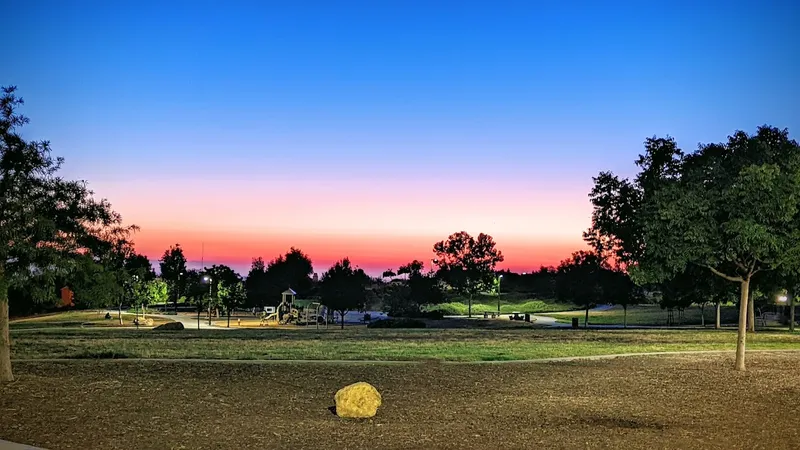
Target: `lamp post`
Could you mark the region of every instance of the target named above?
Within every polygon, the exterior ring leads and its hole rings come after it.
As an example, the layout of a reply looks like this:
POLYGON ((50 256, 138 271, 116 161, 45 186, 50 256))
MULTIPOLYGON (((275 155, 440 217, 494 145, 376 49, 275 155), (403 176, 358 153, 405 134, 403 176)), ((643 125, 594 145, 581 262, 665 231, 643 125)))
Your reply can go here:
POLYGON ((138 299, 136 294, 138 290, 138 282, 139 278, 138 275, 133 275, 132 277, 134 281, 134 285, 133 290, 134 295, 133 297, 135 309, 135 317, 138 323, 139 312, 138 305, 138 299))
MULTIPOLYGON (((208 314, 208 323, 210 327, 212 325, 211 318, 211 300, 213 283, 211 282, 213 281, 212 277, 208 276, 204 276, 204 281, 208 282, 209 286, 209 293, 208 314)), ((198 314, 198 321, 199 319, 199 312, 198 314)))
POLYGON ((500 314, 500 296, 501 298, 500 284, 503 277, 503 274, 500 274, 498 278, 498 299, 497 308, 498 318, 500 314))
MULTIPOLYGON (((174 307, 175 305, 175 313, 177 316, 178 312, 178 301, 180 297, 180 290, 181 278, 184 274, 183 272, 179 272, 178 277, 178 282, 176 288, 176 297, 174 307)), ((165 310, 166 312, 166 307, 165 310)))

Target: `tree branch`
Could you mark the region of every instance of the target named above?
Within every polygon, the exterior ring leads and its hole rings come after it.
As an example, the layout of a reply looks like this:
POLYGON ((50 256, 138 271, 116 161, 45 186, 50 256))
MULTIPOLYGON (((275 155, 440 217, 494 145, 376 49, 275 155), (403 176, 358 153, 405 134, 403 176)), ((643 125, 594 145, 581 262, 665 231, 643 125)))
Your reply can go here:
POLYGON ((733 277, 723 273, 712 267, 707 265, 700 264, 700 266, 705 267, 712 271, 713 273, 730 281, 737 282, 741 282, 745 280, 741 277, 733 277))

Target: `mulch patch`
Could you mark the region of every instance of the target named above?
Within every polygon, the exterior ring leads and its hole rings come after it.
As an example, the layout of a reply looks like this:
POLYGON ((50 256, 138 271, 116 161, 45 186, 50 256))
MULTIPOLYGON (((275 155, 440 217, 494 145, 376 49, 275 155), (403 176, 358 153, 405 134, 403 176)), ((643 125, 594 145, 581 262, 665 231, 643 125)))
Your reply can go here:
POLYGON ((64 363, 14 362, 17 381, 0 387, 0 438, 54 449, 340 448, 344 449, 481 448, 800 448, 799 408, 800 396, 800 355, 793 353, 748 354, 748 373, 733 372, 732 355, 700 355, 673 357, 635 357, 612 360, 543 364, 453 364, 429 363, 402 365, 356 364, 252 364, 87 360, 64 363), (369 381, 383 393, 383 405, 374 419, 360 421, 340 419, 330 412, 335 391, 354 381, 369 381))

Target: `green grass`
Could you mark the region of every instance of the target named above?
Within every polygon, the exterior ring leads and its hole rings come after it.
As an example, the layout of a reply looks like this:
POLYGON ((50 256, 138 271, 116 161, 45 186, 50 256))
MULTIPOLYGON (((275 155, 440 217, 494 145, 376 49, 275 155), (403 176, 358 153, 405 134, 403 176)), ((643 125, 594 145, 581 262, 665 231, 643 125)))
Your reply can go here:
MULTIPOLYGON (((12 330, 12 356, 16 359, 47 358, 159 358, 359 360, 427 360, 472 361, 512 360, 643 352, 691 350, 735 350, 736 333, 732 330, 555 330, 416 329, 396 330, 349 327, 342 330, 263 329, 259 330, 185 330, 178 332, 155 332, 151 330, 109 329, 74 329, 12 330)), ((748 349, 800 349, 800 335, 783 332, 761 332, 749 337, 748 349)))
MULTIPOLYGON (((15 319, 10 322, 10 326, 11 330, 20 329, 47 328, 80 327, 84 326, 103 327, 119 327, 119 321, 116 313, 111 314, 112 318, 107 320, 105 317, 106 311, 88 310, 70 311, 32 316, 23 318, 15 319)), ((123 326, 134 326, 132 321, 136 318, 135 314, 123 312, 122 316, 123 320, 123 326)), ((158 318, 153 321, 156 326, 169 321, 158 318)))
MULTIPOLYGON (((500 311, 504 314, 516 312, 525 313, 538 313, 560 311, 566 311, 574 308, 575 306, 571 304, 564 304, 532 299, 518 302, 509 302, 501 299, 500 311)), ((446 315, 468 315, 468 303, 460 301, 453 301, 428 307, 427 309, 431 311, 441 311, 446 315)), ((472 305, 472 310, 473 314, 481 314, 485 311, 490 312, 497 312, 497 297, 494 297, 494 301, 478 300, 474 301, 472 305)))
MULTIPOLYGON (((627 318, 628 325, 662 326, 667 325, 667 311, 662 309, 657 305, 636 305, 628 307, 627 318)), ((615 306, 610 309, 603 311, 590 311, 589 318, 590 325, 623 325, 624 309, 620 306, 615 306)), ((690 325, 701 325, 701 312, 699 307, 693 306, 684 310, 683 319, 678 323, 678 311, 674 312, 675 324, 690 325)), ((578 317, 582 325, 585 317, 585 310, 541 314, 556 318, 558 322, 569 323, 573 317, 578 317)), ((735 323, 738 317, 738 309, 734 306, 721 306, 721 323, 735 323)), ((715 310, 713 306, 706 306, 704 313, 706 326, 714 323, 715 310)))

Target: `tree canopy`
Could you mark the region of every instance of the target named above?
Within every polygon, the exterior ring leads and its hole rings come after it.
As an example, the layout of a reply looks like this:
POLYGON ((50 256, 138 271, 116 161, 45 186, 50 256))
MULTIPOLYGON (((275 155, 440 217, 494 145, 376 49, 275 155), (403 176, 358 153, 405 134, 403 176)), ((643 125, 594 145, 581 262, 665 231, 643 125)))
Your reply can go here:
POLYGON ((313 286, 312 278, 313 268, 311 259, 299 249, 292 247, 286 254, 278 256, 266 265, 261 257, 253 260, 246 284, 248 303, 254 306, 269 305, 277 305, 280 301, 282 292, 290 288, 296 291, 299 295, 304 296, 310 294, 313 286))
POLYGON ((348 310, 363 310, 367 301, 366 286, 370 280, 363 270, 352 266, 349 258, 344 258, 333 265, 328 271, 323 274, 320 284, 321 302, 329 309, 340 313, 342 329, 344 325, 344 317, 348 310))
POLYGON ((594 207, 592 226, 584 237, 600 251, 609 251, 621 262, 629 266, 632 275, 640 282, 665 282, 686 270, 689 265, 700 266, 726 280, 740 284, 740 316, 736 368, 744 371, 746 315, 751 278, 758 273, 797 265, 800 254, 800 149, 796 141, 789 138, 788 131, 762 125, 753 136, 738 130, 726 142, 701 145, 694 152, 684 153, 671 138, 646 140, 644 154, 636 161, 641 170, 634 181, 621 180, 609 173, 601 173, 595 180, 595 187, 590 195, 594 207))
POLYGON ((25 141, 18 131, 29 119, 17 113, 17 109, 23 102, 16 94, 16 87, 3 87, 0 102, 0 243, 0 343, 0 382, 13 380, 10 359, 10 345, 8 323, 8 288, 20 284, 33 275, 47 274, 65 266, 80 252, 86 250, 100 251, 111 246, 110 237, 129 230, 122 226, 121 217, 105 199, 96 199, 85 182, 66 180, 58 175, 63 159, 52 156, 49 141, 25 141))
POLYGON ((495 278, 496 265, 504 260, 502 252, 496 248, 496 244, 491 236, 480 232, 476 239, 464 231, 451 234, 447 239, 434 244, 433 250, 436 255, 434 262, 439 268, 438 275, 456 291, 468 297, 468 313, 471 318, 472 297, 483 289, 490 289, 495 278))

